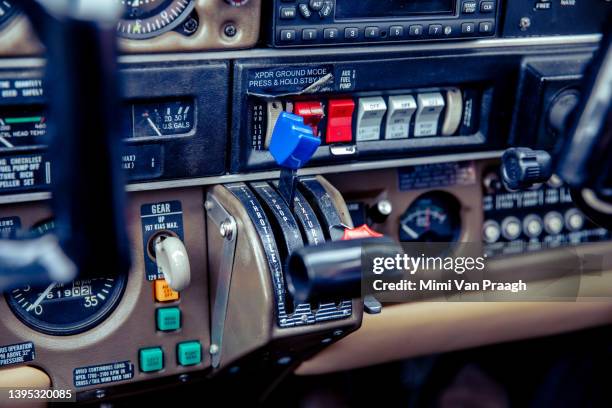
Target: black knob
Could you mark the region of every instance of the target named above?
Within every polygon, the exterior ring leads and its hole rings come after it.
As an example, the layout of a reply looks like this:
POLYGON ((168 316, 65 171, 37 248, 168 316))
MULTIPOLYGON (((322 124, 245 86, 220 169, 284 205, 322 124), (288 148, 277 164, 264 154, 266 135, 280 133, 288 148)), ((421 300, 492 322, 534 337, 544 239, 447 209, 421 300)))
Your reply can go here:
POLYGON ((574 89, 568 89, 561 92, 554 98, 549 107, 548 112, 548 126, 557 134, 564 134, 566 129, 567 121, 570 115, 574 111, 580 100, 580 94, 578 90, 574 89))
POLYGON ((288 288, 297 303, 311 303, 335 301, 342 299, 359 298, 362 294, 362 262, 367 259, 372 259, 376 257, 394 257, 398 254, 403 253, 402 249, 395 241, 388 237, 381 237, 327 242, 321 245, 303 247, 290 254, 286 276, 288 288))
POLYGON ((393 210, 393 206, 389 200, 384 199, 379 201, 373 206, 368 209, 368 214, 372 222, 380 224, 385 222, 393 210))
POLYGON ((509 190, 517 190, 529 188, 535 184, 545 182, 552 176, 552 158, 548 152, 540 150, 533 150, 529 148, 510 148, 505 151, 502 157, 502 178, 504 183, 509 190))

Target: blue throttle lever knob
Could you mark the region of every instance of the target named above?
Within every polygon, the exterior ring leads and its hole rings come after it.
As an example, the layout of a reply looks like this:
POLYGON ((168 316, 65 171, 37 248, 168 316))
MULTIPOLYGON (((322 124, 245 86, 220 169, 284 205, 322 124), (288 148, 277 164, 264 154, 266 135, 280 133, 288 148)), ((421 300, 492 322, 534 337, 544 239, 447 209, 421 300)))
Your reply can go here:
POLYGON ((304 166, 311 158, 321 143, 320 139, 314 135, 311 127, 304 124, 304 119, 300 116, 282 111, 275 125, 272 135, 269 149, 276 162, 282 167, 296 170, 304 166))
POLYGON ((293 206, 295 194, 297 174, 297 169, 301 168, 311 159, 321 142, 319 138, 314 136, 312 128, 304 124, 304 119, 300 116, 282 111, 274 127, 270 143, 270 151, 276 161, 282 167, 279 183, 279 192, 291 209, 293 206))

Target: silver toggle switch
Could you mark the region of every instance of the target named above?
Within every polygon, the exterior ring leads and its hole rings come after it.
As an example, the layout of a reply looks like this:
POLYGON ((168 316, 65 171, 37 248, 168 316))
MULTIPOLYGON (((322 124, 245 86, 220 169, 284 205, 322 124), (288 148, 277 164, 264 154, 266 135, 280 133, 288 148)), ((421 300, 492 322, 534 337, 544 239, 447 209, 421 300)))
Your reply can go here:
POLYGON ((379 140, 380 138, 382 120, 387 110, 387 105, 382 97, 371 97, 369 98, 363 98, 359 99, 359 104, 357 120, 357 141, 366 141, 379 140))
POLYGON ((409 134, 409 129, 411 120, 417 108, 416 99, 410 95, 403 95, 401 96, 393 96, 389 97, 389 105, 387 117, 385 139, 395 139, 408 138, 409 134))
POLYGON ((441 114, 445 106, 445 102, 443 96, 438 92, 433 93, 417 94, 417 103, 418 107, 416 113, 414 135, 415 137, 434 136, 436 135, 441 114))

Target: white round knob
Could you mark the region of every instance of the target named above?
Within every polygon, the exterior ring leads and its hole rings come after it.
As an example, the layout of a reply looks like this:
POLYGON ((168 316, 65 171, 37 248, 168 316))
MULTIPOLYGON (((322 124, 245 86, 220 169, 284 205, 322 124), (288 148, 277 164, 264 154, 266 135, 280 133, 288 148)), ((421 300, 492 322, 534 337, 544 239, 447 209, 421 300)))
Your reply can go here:
POLYGON ((176 291, 181 291, 189 285, 190 281, 190 265, 186 249, 182 241, 175 237, 164 237, 160 236, 155 239, 155 255, 157 264, 169 286, 176 291))
POLYGON ((543 224, 541 219, 538 215, 530 214, 525 217, 523 221, 523 230, 525 235, 531 238, 536 238, 542 233, 543 229, 543 224))
POLYGON ((521 234, 521 223, 519 219, 515 217, 511 216, 505 218, 502 222, 502 233, 505 238, 510 241, 517 239, 521 234))
POLYGON ((551 235, 556 235, 562 232, 564 226, 564 222, 563 217, 560 213, 554 211, 546 214, 544 218, 544 226, 547 233, 551 235))
POLYGON ((487 220, 483 226, 483 238, 485 242, 490 244, 494 243, 498 241, 501 235, 501 230, 499 225, 496 221, 492 220, 487 220))
POLYGON ((582 229, 585 221, 584 217, 580 211, 574 208, 569 210, 565 213, 565 220, 567 228, 571 231, 578 231, 582 229))

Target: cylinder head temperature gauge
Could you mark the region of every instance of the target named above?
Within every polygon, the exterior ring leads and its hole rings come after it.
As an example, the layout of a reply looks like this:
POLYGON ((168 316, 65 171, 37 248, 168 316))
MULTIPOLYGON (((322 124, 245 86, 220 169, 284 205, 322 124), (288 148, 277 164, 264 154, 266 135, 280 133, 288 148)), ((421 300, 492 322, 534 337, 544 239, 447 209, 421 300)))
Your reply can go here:
POLYGON ((407 209, 400 218, 399 233, 400 242, 455 242, 459 237, 461 229, 460 211, 461 206, 456 197, 448 193, 440 191, 436 191, 426 193, 417 198, 407 209))

